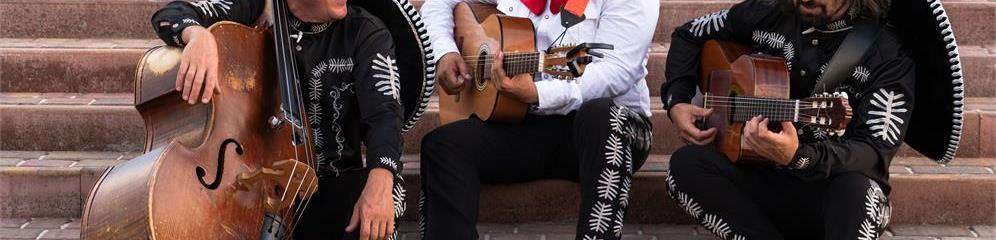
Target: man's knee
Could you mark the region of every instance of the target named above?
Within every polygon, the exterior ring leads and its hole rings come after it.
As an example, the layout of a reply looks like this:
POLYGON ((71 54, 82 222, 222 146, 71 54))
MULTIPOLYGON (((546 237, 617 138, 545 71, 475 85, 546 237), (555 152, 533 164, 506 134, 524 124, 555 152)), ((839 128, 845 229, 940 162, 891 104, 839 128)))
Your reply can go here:
POLYGON ((669 174, 679 177, 685 175, 697 175, 705 169, 705 164, 709 164, 708 161, 714 161, 707 156, 715 155, 710 151, 716 151, 709 147, 697 145, 687 145, 676 150, 671 156, 669 163, 669 174))
POLYGON ((584 102, 578 109, 576 117, 606 116, 610 111, 611 107, 615 106, 614 101, 610 98, 599 98, 584 102))
POLYGON ((425 135, 422 139, 420 149, 421 156, 420 163, 423 169, 443 161, 462 156, 455 156, 457 152, 461 150, 461 144, 467 141, 463 140, 471 136, 461 133, 469 126, 474 119, 468 119, 455 122, 437 127, 425 135))
POLYGON ((855 200, 863 201, 869 190, 879 185, 863 174, 856 172, 850 172, 848 173, 844 173, 836 176, 831 179, 829 187, 830 192, 839 196, 846 196, 855 200))

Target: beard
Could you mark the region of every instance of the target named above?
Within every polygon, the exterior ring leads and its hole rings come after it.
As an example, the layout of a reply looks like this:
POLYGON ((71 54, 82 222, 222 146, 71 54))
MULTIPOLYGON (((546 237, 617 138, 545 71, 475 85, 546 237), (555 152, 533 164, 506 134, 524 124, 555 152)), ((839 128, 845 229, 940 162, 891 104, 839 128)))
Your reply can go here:
MULTIPOLYGON (((814 26, 821 26, 829 23, 835 20, 834 14, 830 12, 825 2, 813 0, 806 1, 800 0, 792 0, 793 7, 801 17, 803 21, 814 26)), ((839 9, 832 9, 837 11, 842 11, 839 9)))

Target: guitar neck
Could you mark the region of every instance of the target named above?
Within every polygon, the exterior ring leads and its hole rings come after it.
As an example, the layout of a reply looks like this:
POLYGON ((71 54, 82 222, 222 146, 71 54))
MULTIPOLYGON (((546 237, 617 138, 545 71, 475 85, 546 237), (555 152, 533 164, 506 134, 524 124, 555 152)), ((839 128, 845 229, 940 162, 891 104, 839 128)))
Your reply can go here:
MULTIPOLYGON (((544 62, 544 53, 540 52, 523 52, 521 53, 506 53, 503 58, 503 68, 508 76, 513 76, 521 74, 541 72, 544 62)), ((475 76, 484 79, 491 79, 491 71, 494 61, 494 56, 490 55, 485 55, 475 59, 470 59, 465 62, 474 70, 475 76)))
POLYGON ((784 99, 779 99, 752 97, 737 97, 707 96, 704 103, 704 107, 709 108, 725 108, 730 116, 730 119, 735 122, 746 122, 759 115, 768 119, 772 122, 800 122, 800 109, 805 104, 802 100, 784 99))

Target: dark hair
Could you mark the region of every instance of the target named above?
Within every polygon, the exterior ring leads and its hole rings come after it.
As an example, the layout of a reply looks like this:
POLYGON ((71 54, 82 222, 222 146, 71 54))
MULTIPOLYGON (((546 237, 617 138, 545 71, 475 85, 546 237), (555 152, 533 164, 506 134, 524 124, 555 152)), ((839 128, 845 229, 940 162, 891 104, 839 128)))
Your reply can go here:
POLYGON ((892 0, 846 0, 850 1, 851 7, 851 11, 856 14, 859 18, 875 20, 882 19, 886 18, 889 12, 892 0))
MULTIPOLYGON (((889 12, 892 0, 843 0, 848 1, 849 7, 848 11, 851 11, 847 14, 851 14, 858 18, 879 20, 886 18, 889 12)), ((781 4, 786 11, 796 11, 796 7, 795 2, 799 0, 774 0, 781 4)))

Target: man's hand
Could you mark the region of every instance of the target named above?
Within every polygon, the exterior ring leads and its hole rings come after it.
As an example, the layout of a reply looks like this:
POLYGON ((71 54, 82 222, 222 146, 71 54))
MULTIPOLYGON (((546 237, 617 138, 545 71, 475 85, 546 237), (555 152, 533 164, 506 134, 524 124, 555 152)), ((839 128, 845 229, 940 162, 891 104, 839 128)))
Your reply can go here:
POLYGON ((786 122, 781 122, 782 130, 779 134, 768 130, 768 119, 757 116, 746 123, 744 129, 744 145, 752 149, 766 159, 771 160, 782 166, 786 166, 791 163, 799 145, 797 132, 792 123, 786 122))
POLYGON ((711 115, 713 111, 712 109, 706 109, 690 104, 684 103, 680 103, 671 108, 668 113, 673 123, 680 131, 680 137, 687 142, 699 145, 705 145, 710 143, 714 140, 716 133, 716 128, 710 128, 703 131, 696 127, 694 123, 696 119, 705 118, 711 115))
POLYGON ((353 232, 359 228, 360 232, 360 240, 380 240, 390 238, 394 231, 394 205, 392 193, 393 181, 393 176, 388 170, 380 168, 370 170, 366 184, 356 204, 349 225, 344 229, 348 232, 353 232))
POLYGON ((450 52, 441 57, 437 63, 437 74, 440 84, 445 92, 450 95, 454 95, 459 93, 465 85, 465 83, 471 79, 469 69, 464 61, 463 57, 457 52, 450 52))
POLYGON ((524 103, 531 104, 538 102, 538 95, 537 90, 532 78, 524 77, 529 75, 523 75, 508 77, 503 67, 503 52, 498 52, 492 65, 492 71, 491 78, 496 84, 498 91, 524 103))
POLYGON ((204 103, 210 102, 214 92, 220 92, 218 85, 218 64, 219 60, 217 46, 215 38, 206 28, 199 26, 192 26, 184 29, 182 33, 183 40, 188 43, 183 50, 181 60, 176 79, 176 90, 182 92, 182 97, 190 104, 194 104, 199 100, 204 103), (202 89, 204 90, 201 96, 202 89))

